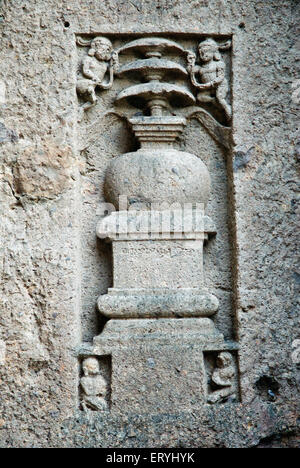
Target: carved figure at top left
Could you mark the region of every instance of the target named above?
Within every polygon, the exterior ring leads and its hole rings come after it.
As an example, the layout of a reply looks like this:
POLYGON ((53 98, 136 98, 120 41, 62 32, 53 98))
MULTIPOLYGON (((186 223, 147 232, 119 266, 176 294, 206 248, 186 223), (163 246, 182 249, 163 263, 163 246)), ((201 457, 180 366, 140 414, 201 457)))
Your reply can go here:
POLYGON ((111 42, 108 38, 102 37, 97 37, 91 40, 86 41, 81 38, 77 38, 77 44, 83 46, 90 46, 88 53, 83 59, 80 66, 80 75, 78 78, 76 88, 77 92, 85 101, 82 107, 83 110, 87 110, 96 104, 97 100, 96 92, 95 91, 97 87, 104 90, 112 88, 114 71, 117 66, 117 54, 113 51, 111 42))

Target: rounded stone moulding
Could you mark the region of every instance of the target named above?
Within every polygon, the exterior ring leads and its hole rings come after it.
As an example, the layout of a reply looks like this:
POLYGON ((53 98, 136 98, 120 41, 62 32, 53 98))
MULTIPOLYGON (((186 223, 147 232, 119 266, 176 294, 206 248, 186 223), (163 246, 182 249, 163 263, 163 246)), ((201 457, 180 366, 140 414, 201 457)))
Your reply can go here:
POLYGON ((105 184, 106 200, 119 209, 119 196, 126 196, 130 206, 137 203, 148 206, 152 203, 162 204, 166 202, 170 204, 177 203, 202 203, 206 206, 210 192, 210 177, 207 169, 203 162, 193 154, 165 148, 161 149, 144 148, 135 152, 124 154, 114 159, 107 170, 105 184))
MULTIPOLYGON (((152 81, 149 83, 144 83, 131 86, 121 91, 116 98, 116 102, 121 102, 125 100, 129 101, 134 107, 141 108, 147 107, 147 103, 153 99, 157 98, 164 99, 169 102, 175 107, 183 107, 195 104, 195 99, 192 93, 184 87, 168 83, 156 81, 152 81)), ((155 69, 152 68, 152 73, 155 73, 155 69)), ((159 71, 162 72, 163 68, 159 71)), ((149 69, 148 73, 151 73, 149 69)))
POLYGON ((133 72, 134 73, 141 73, 141 75, 146 75, 150 72, 157 71, 162 74, 170 73, 184 77, 188 75, 186 69, 181 65, 173 61, 163 59, 153 58, 148 58, 150 59, 136 60, 125 64, 121 66, 117 73, 119 77, 125 74, 133 72))
POLYGON ((100 296, 98 300, 98 308, 100 313, 109 318, 159 318, 208 317, 213 315, 217 312, 219 305, 218 299, 212 294, 204 290, 191 289, 173 290, 171 289, 166 292, 161 292, 158 290, 149 294, 145 291, 141 291, 134 293, 134 291, 114 293, 114 289, 111 289, 108 294, 100 296))
POLYGON ((177 53, 184 53, 185 49, 178 43, 168 39, 159 37, 148 37, 144 38, 140 38, 132 41, 126 44, 118 49, 118 53, 124 53, 131 52, 132 50, 141 52, 145 54, 161 53, 163 51, 174 51, 177 53))
POLYGON ((207 168, 200 158, 193 154, 172 148, 171 144, 182 130, 185 123, 184 119, 173 117, 142 117, 130 120, 137 137, 141 144, 141 148, 137 151, 123 154, 114 158, 107 169, 105 180, 105 190, 106 200, 119 209, 119 196, 126 196, 128 200, 128 205, 141 204, 148 208, 153 203, 158 204, 169 203, 167 204, 179 203, 181 206, 186 203, 198 203, 206 206, 210 193, 210 176, 207 168))

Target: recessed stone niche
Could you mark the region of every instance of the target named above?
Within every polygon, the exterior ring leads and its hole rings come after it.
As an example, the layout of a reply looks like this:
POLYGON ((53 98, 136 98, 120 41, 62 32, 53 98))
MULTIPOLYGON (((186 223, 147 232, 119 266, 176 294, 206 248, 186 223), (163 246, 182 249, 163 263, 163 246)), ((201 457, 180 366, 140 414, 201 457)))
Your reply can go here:
POLYGON ((88 351, 97 357, 109 352, 112 356, 111 410, 131 412, 135 409, 148 412, 160 402, 162 408, 175 404, 169 390, 175 387, 181 395, 179 407, 186 409, 191 405, 205 405, 207 386, 203 353, 209 350, 236 349, 231 268, 235 254, 230 241, 229 178, 231 169, 228 162, 231 145, 231 58, 232 40, 230 36, 210 37, 206 35, 169 36, 99 35, 92 36, 77 35, 78 61, 79 65, 77 84, 79 126, 83 135, 82 159, 83 219, 81 236, 84 273, 82 281, 82 328, 84 341, 92 343, 88 351), (183 393, 183 387, 192 385, 190 392, 183 393), (154 363, 149 373, 147 365, 150 361, 154 363), (168 337, 169 329, 173 332, 174 338, 168 337), (97 223, 98 241, 95 236, 95 227, 97 223), (158 390, 161 394, 155 401, 155 394, 158 390), (165 383, 175 379, 170 387, 165 383))

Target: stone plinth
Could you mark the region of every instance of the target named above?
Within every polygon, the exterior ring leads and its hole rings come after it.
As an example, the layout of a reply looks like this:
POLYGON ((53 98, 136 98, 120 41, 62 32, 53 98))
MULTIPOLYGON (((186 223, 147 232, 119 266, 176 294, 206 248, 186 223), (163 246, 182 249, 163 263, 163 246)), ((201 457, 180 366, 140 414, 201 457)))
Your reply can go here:
POLYGON ((208 318, 217 312, 219 305, 218 299, 205 288, 203 268, 203 245, 205 240, 216 231, 214 224, 200 209, 187 208, 180 210, 115 212, 103 219, 98 225, 97 235, 113 243, 113 288, 98 298, 98 308, 100 313, 110 318, 100 336, 95 338, 92 354, 96 356, 111 355, 111 411, 122 412, 152 413, 186 411, 193 407, 199 407, 207 402, 207 378, 205 373, 204 352, 208 349, 222 349, 225 345, 223 335, 216 330, 212 321, 208 318))
POLYGON ((206 318, 196 319, 186 319, 110 320, 106 325, 101 335, 95 338, 92 353, 96 356, 111 355, 112 359, 111 390, 111 400, 110 405, 111 411, 142 414, 147 413, 159 413, 188 411, 192 408, 198 408, 206 403, 207 393, 206 374, 204 362, 204 351, 212 349, 222 349, 226 348, 222 334, 216 330, 212 321, 206 318))
POLYGON ((113 288, 109 289, 108 294, 100 296, 98 300, 98 308, 101 314, 111 318, 182 317, 207 317, 213 315, 218 309, 218 299, 205 288, 203 270, 203 243, 209 234, 215 233, 215 227, 209 218, 203 215, 202 210, 183 210, 173 211, 164 211, 123 212, 113 213, 100 222, 97 229, 98 237, 106 238, 113 243, 113 288))
POLYGON ((113 241, 113 247, 114 269, 114 285, 118 288, 138 288, 142 289, 153 288, 168 288, 172 289, 181 288, 203 288, 203 241, 199 240, 163 240, 141 241, 137 240, 135 241, 113 241))

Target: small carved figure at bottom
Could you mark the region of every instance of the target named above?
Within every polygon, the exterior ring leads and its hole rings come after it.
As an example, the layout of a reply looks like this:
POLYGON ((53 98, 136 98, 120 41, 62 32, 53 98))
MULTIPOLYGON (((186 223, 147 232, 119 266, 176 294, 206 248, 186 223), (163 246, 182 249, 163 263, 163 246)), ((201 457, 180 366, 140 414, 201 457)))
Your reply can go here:
POLYGON ((214 391, 208 395, 208 403, 214 403, 221 402, 225 400, 230 396, 235 397, 236 393, 234 387, 235 368, 234 361, 232 355, 228 352, 221 352, 218 356, 216 362, 216 368, 213 373, 212 377, 212 381, 214 385, 221 388, 214 391))
POLYGON ((108 409, 107 403, 105 399, 107 392, 107 384, 104 378, 100 374, 99 361, 95 358, 91 357, 84 360, 82 366, 84 376, 81 378, 80 383, 83 393, 82 401, 81 403, 83 410, 90 409, 96 411, 104 411, 108 409))

